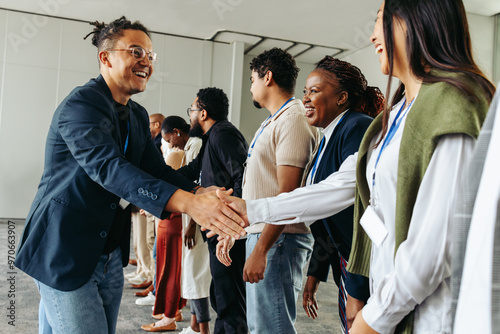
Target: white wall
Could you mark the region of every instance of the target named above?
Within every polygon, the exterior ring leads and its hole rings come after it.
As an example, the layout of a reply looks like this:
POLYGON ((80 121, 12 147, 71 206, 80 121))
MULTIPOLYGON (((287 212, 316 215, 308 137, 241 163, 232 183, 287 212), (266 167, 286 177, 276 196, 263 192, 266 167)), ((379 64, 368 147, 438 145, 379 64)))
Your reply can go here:
MULTIPOLYGON (((83 38, 93 28, 85 23, 0 10, 0 218, 24 218, 34 197, 43 169, 45 141, 52 115, 56 107, 75 86, 83 84, 99 74, 96 49, 87 38, 84 42, 83 38)), ((152 38, 155 51, 160 55, 146 92, 137 95, 132 98, 140 103, 151 113, 162 113, 166 115, 179 115, 187 119, 186 108, 190 106, 200 88, 213 85, 223 89, 229 96, 231 68, 231 45, 222 44, 156 34, 152 38)))
MULTIPOLYGON (((495 21, 494 17, 489 17, 467 13, 474 55, 474 58, 479 67, 490 80, 493 80, 494 31, 495 27, 495 21)), ((367 79, 369 85, 378 87, 385 96, 388 77, 383 75, 380 70, 379 55, 375 54, 375 50, 372 44, 369 45, 358 51, 348 56, 342 58, 342 60, 347 61, 359 67, 367 79)), ((394 79, 391 89, 391 95, 394 93, 400 80, 394 79)))
MULTIPOLYGON (((58 19, 0 10, 0 218, 25 218, 42 173, 45 139, 53 112, 62 99, 75 87, 98 75, 98 67, 96 50, 89 41, 81 39, 92 29, 87 23, 58 19)), ((136 95, 134 99, 144 105, 150 113, 160 112, 166 115, 179 115, 188 119, 185 110, 191 103, 198 89, 208 86, 215 86, 223 89, 229 96, 233 88, 231 83, 233 51, 230 45, 155 34, 152 38, 155 50, 159 55, 159 60, 146 92, 136 95)), ((494 18, 477 15, 469 15, 469 22, 477 63, 490 78, 493 72, 494 18)), ((241 107, 240 128, 249 143, 256 130, 268 115, 267 110, 257 110, 253 105, 250 93, 250 75, 249 64, 253 56, 244 56, 243 61, 243 76, 241 102, 230 107, 237 113, 241 107)), ((380 65, 371 45, 343 59, 359 66, 371 86, 378 86, 385 94, 387 78, 380 73, 380 65)), ((298 62, 300 70, 296 90, 296 97, 301 99, 304 83, 314 65, 298 62)))
POLYGON ((498 84, 500 80, 500 14, 495 15, 495 23, 494 52, 494 56, 493 65, 494 75, 493 79, 495 80, 493 83, 498 84))
POLYGON ((490 17, 468 13, 467 15, 469 26, 473 50, 473 55, 476 62, 479 67, 490 80, 493 80, 493 65, 494 53, 495 21, 494 16, 490 17))

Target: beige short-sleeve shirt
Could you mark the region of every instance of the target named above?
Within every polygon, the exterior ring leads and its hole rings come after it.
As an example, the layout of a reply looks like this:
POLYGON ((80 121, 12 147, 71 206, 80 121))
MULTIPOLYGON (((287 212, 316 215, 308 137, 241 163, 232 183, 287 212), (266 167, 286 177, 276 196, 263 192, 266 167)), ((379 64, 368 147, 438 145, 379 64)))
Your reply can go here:
MULTIPOLYGON (((246 200, 277 196, 279 189, 277 175, 277 166, 292 166, 302 168, 307 171, 317 142, 318 131, 309 125, 305 116, 305 110, 301 100, 293 99, 273 117, 263 123, 254 136, 247 161, 243 183, 243 193, 242 198, 246 200)), ((311 231, 303 223, 287 225, 283 233, 308 233, 311 231)), ((248 233, 261 233, 266 224, 262 223, 253 225, 247 228, 248 233)), ((303 182, 306 174, 304 173, 303 182)))

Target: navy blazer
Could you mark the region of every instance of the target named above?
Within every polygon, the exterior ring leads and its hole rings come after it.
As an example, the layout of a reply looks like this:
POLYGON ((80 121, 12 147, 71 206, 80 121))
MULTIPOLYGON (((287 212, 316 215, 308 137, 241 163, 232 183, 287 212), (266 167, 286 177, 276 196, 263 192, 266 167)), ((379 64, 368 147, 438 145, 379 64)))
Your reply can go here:
MULTIPOLYGON (((93 272, 102 253, 121 198, 126 200, 158 217, 162 216, 166 204, 174 192, 179 188, 189 191, 196 185, 167 166, 151 139, 148 114, 144 108, 130 99, 127 105, 130 109, 129 124, 129 138, 126 159, 120 131, 119 121, 112 95, 104 79, 100 75, 83 86, 75 88, 61 103, 54 113, 47 137, 44 170, 38 190, 26 220, 24 232, 18 248, 15 265, 27 274, 49 286, 64 291, 77 289, 87 282, 93 272)), ((123 237, 121 244, 123 265, 128 264, 130 236, 130 220, 128 215, 127 233, 123 237)))
MULTIPOLYGON (((330 265, 332 265, 335 282, 339 285, 340 277, 339 252, 347 262, 351 248, 353 232, 353 205, 337 214, 311 224, 311 228, 315 241, 308 271, 308 276, 316 277, 323 281, 327 279, 330 265)), ((338 170, 346 158, 357 152, 362 139, 366 130, 373 120, 370 116, 349 110, 341 122, 335 128, 324 150, 323 156, 317 168, 313 183, 317 183, 325 179, 338 170)), ((348 274, 346 288, 350 295, 361 300, 366 300, 368 296, 368 281, 361 276, 348 274), (355 286, 349 290, 349 285, 355 286)))

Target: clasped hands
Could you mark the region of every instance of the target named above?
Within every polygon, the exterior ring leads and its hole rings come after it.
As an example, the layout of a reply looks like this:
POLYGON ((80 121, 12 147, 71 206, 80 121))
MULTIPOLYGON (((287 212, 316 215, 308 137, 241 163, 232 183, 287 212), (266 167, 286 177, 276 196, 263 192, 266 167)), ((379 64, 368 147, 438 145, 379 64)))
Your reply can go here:
POLYGON ((203 231, 209 231, 206 237, 211 237, 217 235, 225 239, 233 238, 238 239, 246 234, 244 228, 249 225, 246 213, 246 205, 244 200, 231 196, 232 189, 227 190, 213 186, 206 188, 200 188, 197 192, 189 206, 188 214, 198 223, 203 231))

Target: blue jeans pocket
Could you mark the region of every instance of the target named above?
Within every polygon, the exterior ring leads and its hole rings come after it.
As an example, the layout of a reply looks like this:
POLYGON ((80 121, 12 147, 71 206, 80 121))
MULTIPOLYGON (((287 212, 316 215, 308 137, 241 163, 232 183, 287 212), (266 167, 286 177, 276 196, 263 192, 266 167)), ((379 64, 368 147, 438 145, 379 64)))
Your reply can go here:
POLYGON ((310 255, 310 250, 303 248, 293 248, 292 269, 292 278, 294 287, 298 289, 302 289, 302 284, 304 273, 304 267, 307 262, 310 255))

